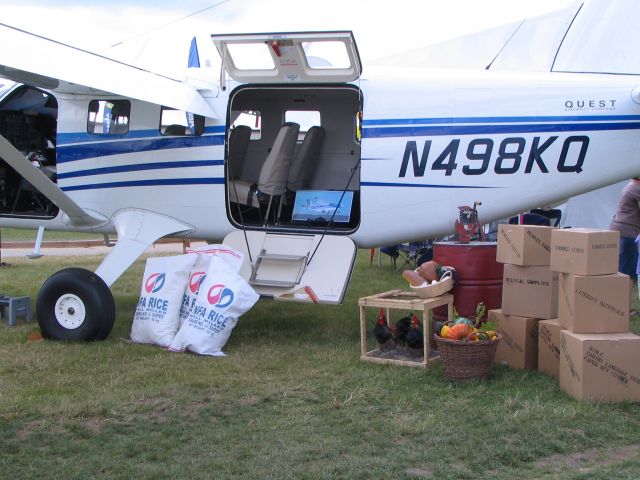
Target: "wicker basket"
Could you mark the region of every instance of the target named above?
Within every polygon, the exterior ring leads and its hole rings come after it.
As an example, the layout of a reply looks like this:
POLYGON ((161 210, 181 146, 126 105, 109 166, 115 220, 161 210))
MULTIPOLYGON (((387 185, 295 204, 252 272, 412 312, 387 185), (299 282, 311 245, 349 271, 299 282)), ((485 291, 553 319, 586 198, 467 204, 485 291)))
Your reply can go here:
POLYGON ((422 286, 417 286, 410 285, 411 291, 415 293, 422 298, 430 298, 442 295, 446 293, 453 288, 454 282, 454 269, 450 267, 446 267, 449 268, 442 276, 438 282, 432 285, 427 285, 426 283, 422 286))
POLYGON ((455 381, 462 381, 489 377, 497 346, 501 338, 499 335, 491 340, 479 341, 475 342, 452 340, 444 338, 434 333, 433 337, 437 344, 443 366, 444 374, 447 379, 455 381))

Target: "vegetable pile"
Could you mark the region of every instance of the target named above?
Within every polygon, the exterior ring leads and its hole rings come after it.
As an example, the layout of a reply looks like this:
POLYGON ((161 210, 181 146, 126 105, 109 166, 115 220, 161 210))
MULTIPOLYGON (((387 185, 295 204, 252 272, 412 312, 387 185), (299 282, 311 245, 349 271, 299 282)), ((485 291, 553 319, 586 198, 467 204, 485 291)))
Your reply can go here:
POLYGON ((440 337, 452 340, 474 342, 492 340, 496 338, 497 334, 495 330, 495 326, 490 322, 481 323, 480 320, 486 311, 485 303, 479 303, 476 312, 476 320, 474 320, 454 314, 455 320, 447 322, 438 322, 436 325, 436 332, 440 337))

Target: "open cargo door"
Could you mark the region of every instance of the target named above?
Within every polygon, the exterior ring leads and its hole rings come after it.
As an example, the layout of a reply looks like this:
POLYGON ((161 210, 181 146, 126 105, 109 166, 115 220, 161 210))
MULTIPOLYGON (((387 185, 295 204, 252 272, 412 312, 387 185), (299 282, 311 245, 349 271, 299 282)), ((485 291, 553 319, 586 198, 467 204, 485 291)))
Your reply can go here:
POLYGON ((315 235, 271 233, 256 231, 234 231, 224 239, 224 243, 244 253, 245 261, 240 273, 260 295, 273 298, 277 300, 334 304, 341 304, 351 275, 357 252, 354 242, 346 236, 315 235))
POLYGON ((241 84, 230 95, 228 110, 228 139, 226 155, 227 210, 231 223, 238 228, 224 239, 224 243, 244 253, 246 258, 241 273, 259 294, 277 300, 337 304, 342 302, 356 256, 356 245, 347 235, 356 231, 360 222, 359 186, 360 142, 358 120, 363 105, 359 88, 347 84, 359 78, 362 68, 353 33, 347 31, 224 35, 212 35, 212 40, 221 55, 223 68, 233 80, 241 84), (311 165, 304 176, 299 165, 311 165))
POLYGON ((297 82, 302 83, 342 83, 351 82, 359 78, 362 70, 361 63, 353 33, 349 31, 321 32, 212 35, 212 40, 219 52, 222 59, 223 67, 229 73, 230 77, 240 83, 267 83, 272 84, 297 82))

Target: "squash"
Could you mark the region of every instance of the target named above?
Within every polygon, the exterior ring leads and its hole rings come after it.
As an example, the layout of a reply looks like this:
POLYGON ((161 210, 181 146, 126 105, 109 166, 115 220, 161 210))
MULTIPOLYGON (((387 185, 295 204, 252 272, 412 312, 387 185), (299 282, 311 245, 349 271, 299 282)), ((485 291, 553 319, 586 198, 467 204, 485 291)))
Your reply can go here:
POLYGON ((439 335, 444 338, 448 338, 447 335, 448 331, 450 328, 447 324, 443 325, 439 332, 439 335))
POLYGON ((424 278, 418 273, 414 271, 410 270, 404 270, 402 273, 402 277, 412 286, 417 287, 421 286, 426 283, 428 284, 428 281, 424 278))
POLYGON ((454 321, 454 325, 461 324, 459 323, 464 323, 470 326, 470 327, 474 327, 474 322, 470 319, 463 317, 459 317, 454 321))
POLYGON ((423 263, 418 267, 417 272, 425 279, 430 282, 438 281, 442 275, 442 269, 441 265, 434 261, 428 261, 423 263))
POLYGON ((472 327, 465 323, 459 323, 454 325, 446 331, 446 338, 454 340, 460 340, 465 338, 472 333, 472 327))

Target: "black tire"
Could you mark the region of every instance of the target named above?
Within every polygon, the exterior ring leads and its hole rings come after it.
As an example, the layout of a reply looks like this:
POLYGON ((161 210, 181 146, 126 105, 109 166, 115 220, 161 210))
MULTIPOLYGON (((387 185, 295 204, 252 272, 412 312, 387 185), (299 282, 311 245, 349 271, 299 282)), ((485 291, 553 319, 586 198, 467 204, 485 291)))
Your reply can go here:
POLYGON ((82 341, 103 340, 110 334, 115 318, 115 305, 113 297, 109 288, 99 276, 92 272, 81 268, 69 268, 57 272, 46 280, 39 291, 36 303, 36 315, 44 338, 56 340, 73 341, 82 341))

